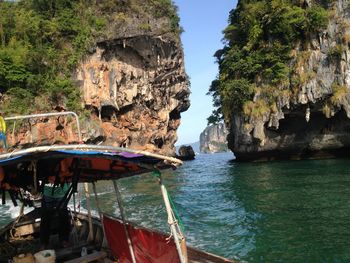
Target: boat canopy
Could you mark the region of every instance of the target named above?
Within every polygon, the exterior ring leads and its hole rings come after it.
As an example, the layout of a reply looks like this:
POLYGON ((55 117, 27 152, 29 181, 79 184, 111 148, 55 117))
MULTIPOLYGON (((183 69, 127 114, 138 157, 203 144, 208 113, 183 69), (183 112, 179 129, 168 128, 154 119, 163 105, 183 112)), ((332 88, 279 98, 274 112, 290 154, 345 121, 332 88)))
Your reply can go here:
POLYGON ((23 182, 29 177, 45 181, 49 176, 59 177, 60 182, 66 181, 89 182, 104 180, 118 179, 163 169, 174 168, 182 163, 181 161, 175 158, 125 148, 105 146, 89 145, 80 144, 76 145, 60 145, 35 147, 14 152, 0 155, 0 162, 5 178, 0 177, 0 181, 8 179, 11 186, 20 187, 23 182))

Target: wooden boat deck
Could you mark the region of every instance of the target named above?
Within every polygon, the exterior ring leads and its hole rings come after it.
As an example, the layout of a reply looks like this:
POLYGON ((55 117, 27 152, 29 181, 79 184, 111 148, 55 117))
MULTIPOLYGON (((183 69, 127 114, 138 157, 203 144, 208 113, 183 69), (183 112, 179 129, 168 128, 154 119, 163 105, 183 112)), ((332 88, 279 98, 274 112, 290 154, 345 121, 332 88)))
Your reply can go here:
MULTIPOLYGON (((94 233, 92 242, 87 242, 88 234, 88 223, 86 215, 78 214, 77 216, 80 225, 77 229, 73 229, 71 235, 71 240, 76 239, 75 243, 72 240, 72 246, 65 248, 61 248, 58 239, 58 235, 56 234, 51 235, 49 249, 54 249, 56 253, 56 262, 66 262, 70 263, 83 262, 115 262, 108 259, 108 251, 101 250, 103 235, 103 231, 100 222, 97 218, 93 218, 94 233), (84 246, 87 250, 88 254, 87 257, 81 257, 81 251, 84 246)), ((39 229, 40 223, 35 220, 38 216, 38 211, 34 210, 34 211, 22 217, 16 225, 9 224, 4 228, 0 230, 0 263, 6 263, 16 255, 28 253, 34 254, 40 250, 39 229)), ((188 256, 188 262, 191 263, 235 263, 234 262, 219 256, 208 253, 192 247, 187 246, 188 256)))

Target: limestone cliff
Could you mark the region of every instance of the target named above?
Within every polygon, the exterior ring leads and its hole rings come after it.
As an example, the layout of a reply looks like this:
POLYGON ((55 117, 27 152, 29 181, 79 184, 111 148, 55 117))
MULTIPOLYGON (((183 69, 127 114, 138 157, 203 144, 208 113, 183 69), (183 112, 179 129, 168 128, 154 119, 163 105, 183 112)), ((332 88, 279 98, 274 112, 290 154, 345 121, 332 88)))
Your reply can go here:
POLYGON ((207 126, 204 131, 200 134, 200 151, 206 153, 210 153, 223 152, 228 150, 227 145, 227 137, 228 133, 226 128, 224 124, 223 123, 219 123, 219 124, 207 126))
MULTIPOLYGON (((85 19, 87 24, 96 21, 102 31, 92 27, 88 45, 88 49, 73 69, 71 78, 79 91, 79 100, 83 138, 83 142, 99 143, 145 150, 164 154, 175 155, 174 145, 177 140, 176 130, 180 124, 180 113, 187 110, 190 105, 189 98, 189 82, 184 67, 184 60, 182 47, 179 35, 180 30, 176 9, 171 1, 123 1, 116 3, 112 1, 97 1, 90 4, 80 3, 86 7, 78 15, 85 19)), ((62 118, 56 119, 48 119, 44 118, 26 123, 8 135, 10 142, 33 143, 45 144, 60 141, 68 142, 77 141, 73 131, 75 124, 62 118)), ((41 99, 40 108, 36 104, 37 100, 33 101, 35 112, 71 110, 68 103, 70 98, 76 99, 72 95, 61 92, 59 96, 51 95, 41 99)), ((74 47, 81 43, 82 39, 74 39, 74 34, 61 41, 58 51, 64 54, 70 47, 74 47)), ((4 95, 2 104, 18 98, 4 95)), ((62 12, 63 20, 66 13, 72 11, 68 5, 62 12)), ((58 6, 58 10, 52 17, 60 13, 62 7, 58 6)), ((71 32, 65 29, 63 37, 71 32)), ((81 36, 85 39, 87 33, 83 32, 81 36)), ((62 64, 60 68, 67 68, 62 64)), ((79 5, 74 7, 79 10, 79 5)), ((42 95, 36 94, 37 98, 42 95)))
MULTIPOLYGON (((345 0, 327 1, 324 7, 327 13, 327 22, 323 28, 318 28, 314 31, 310 29, 302 31, 302 37, 293 36, 295 40, 289 45, 290 49, 284 48, 284 54, 273 54, 279 58, 286 56, 285 68, 282 62, 274 65, 269 71, 260 68, 260 74, 253 75, 253 85, 251 91, 240 109, 225 115, 229 130, 229 147, 234 153, 238 160, 260 160, 318 158, 349 155, 350 141, 350 54, 349 46, 350 37, 350 19, 349 2, 345 0), (284 77, 271 75, 267 79, 265 74, 273 74, 277 72, 284 77)), ((320 1, 300 1, 300 7, 291 7, 308 15, 312 7, 318 5, 320 1)), ((281 45, 289 32, 285 29, 285 33, 274 36, 272 32, 266 43, 272 40, 281 45)), ((270 45, 266 45, 264 50, 268 54, 270 45)), ((319 14, 322 8, 317 6, 319 14)), ((276 14, 268 13, 272 17, 276 14)), ((294 22, 289 19, 290 23, 294 22)))
MULTIPOLYGON (((106 137, 104 143, 171 154, 175 152, 174 145, 177 139, 176 131, 180 123, 180 113, 186 110, 189 106, 189 94, 187 77, 183 65, 183 54, 179 43, 159 36, 141 36, 138 35, 119 39, 109 39, 98 43, 96 48, 89 57, 85 59, 78 68, 77 77, 81 84, 84 105, 93 113, 91 117, 101 124, 100 136, 106 137)), ((87 132, 85 137, 97 136, 87 132)))

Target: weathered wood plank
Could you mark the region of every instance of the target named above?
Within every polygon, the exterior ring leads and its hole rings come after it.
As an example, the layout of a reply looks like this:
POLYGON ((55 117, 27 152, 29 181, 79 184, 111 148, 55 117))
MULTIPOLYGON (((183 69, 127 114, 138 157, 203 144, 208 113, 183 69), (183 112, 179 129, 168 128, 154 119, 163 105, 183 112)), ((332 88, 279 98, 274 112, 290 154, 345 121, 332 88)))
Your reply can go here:
POLYGON ((238 263, 228 259, 209 253, 208 253, 192 247, 187 247, 188 257, 188 261, 191 263, 238 263))
POLYGON ((94 261, 101 259, 103 259, 107 257, 107 253, 103 251, 99 251, 101 252, 95 252, 91 254, 78 258, 63 262, 66 263, 86 263, 94 261))

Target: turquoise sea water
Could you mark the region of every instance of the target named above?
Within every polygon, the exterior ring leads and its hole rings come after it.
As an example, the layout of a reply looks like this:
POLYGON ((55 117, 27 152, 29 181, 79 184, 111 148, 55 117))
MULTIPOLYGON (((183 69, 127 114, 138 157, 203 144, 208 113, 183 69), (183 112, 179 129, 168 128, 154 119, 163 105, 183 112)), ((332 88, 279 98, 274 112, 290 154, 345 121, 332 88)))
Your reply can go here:
MULTIPOLYGON (((164 173, 164 180, 181 217, 189 244, 213 253, 245 262, 350 262, 350 169, 349 160, 296 161, 263 163, 231 163, 232 153, 215 154, 199 155, 195 161, 187 162, 176 171, 164 173)), ((156 178, 150 175, 143 175, 119 181, 128 219, 144 226, 163 230, 167 229, 166 218, 156 178)), ((112 214, 118 214, 112 186, 109 182, 98 183, 99 199, 105 212, 112 214)), ((0 206, 0 226, 10 220, 15 214, 15 208, 9 206, 0 206)), ((82 207, 86 202, 82 200, 82 207)))

